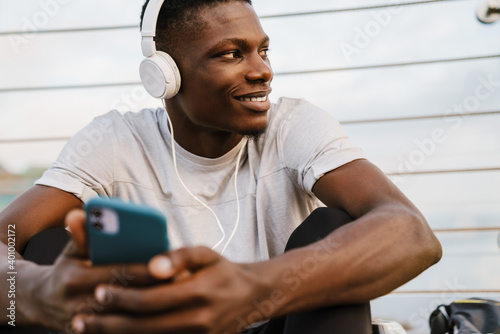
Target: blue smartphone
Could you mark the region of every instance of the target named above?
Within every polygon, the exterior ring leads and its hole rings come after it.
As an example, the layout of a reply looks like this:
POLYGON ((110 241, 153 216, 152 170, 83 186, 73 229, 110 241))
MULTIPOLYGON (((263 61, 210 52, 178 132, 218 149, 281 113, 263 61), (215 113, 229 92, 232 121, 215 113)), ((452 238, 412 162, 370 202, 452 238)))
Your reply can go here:
POLYGON ((154 256, 168 250, 169 246, 167 234, 166 217, 159 211, 150 207, 128 203, 117 199, 93 198, 86 203, 85 208, 87 216, 86 226, 90 259, 94 265, 105 264, 130 263, 146 263, 154 256))

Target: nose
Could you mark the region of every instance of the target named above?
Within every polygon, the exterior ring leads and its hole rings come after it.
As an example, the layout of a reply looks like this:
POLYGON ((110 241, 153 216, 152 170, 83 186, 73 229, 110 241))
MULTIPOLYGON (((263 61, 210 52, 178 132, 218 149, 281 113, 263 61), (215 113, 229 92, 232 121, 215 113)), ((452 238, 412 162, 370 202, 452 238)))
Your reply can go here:
POLYGON ((248 69, 246 75, 246 79, 249 81, 253 81, 270 82, 273 77, 273 72, 270 63, 268 59, 263 59, 258 53, 248 59, 248 69))

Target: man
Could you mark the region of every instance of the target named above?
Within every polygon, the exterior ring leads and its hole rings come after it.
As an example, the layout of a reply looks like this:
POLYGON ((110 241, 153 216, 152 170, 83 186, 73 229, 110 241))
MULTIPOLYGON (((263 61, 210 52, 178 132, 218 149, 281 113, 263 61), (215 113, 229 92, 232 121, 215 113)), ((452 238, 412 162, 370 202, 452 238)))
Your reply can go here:
MULTIPOLYGON (((245 331, 255 333, 369 333, 369 300, 387 293, 408 281, 439 260, 442 249, 421 214, 395 186, 350 143, 337 122, 326 113, 301 100, 283 99, 273 106, 268 99, 273 75, 267 55, 269 41, 249 0, 203 1, 166 1, 158 19, 157 48, 171 55, 181 72, 182 82, 179 93, 164 102, 171 124, 162 108, 123 115, 113 112, 98 118, 68 143, 58 160, 37 184, 13 202, 0 216, 4 244, 8 224, 16 227, 16 249, 21 252, 31 237, 43 230, 69 225, 73 240, 53 266, 39 266, 20 258, 17 262, 17 325, 34 324, 81 333, 235 333, 270 319, 274 320, 245 331), (173 251, 152 259, 148 265, 91 266, 87 261, 83 222, 82 203, 98 194, 153 205, 165 211, 173 251), (85 146, 86 159, 77 159, 73 153, 85 146), (328 208, 314 211, 323 202, 328 208), (287 252, 282 254, 288 240, 287 252)), ((5 286, 2 291, 2 309, 8 308, 5 286)))

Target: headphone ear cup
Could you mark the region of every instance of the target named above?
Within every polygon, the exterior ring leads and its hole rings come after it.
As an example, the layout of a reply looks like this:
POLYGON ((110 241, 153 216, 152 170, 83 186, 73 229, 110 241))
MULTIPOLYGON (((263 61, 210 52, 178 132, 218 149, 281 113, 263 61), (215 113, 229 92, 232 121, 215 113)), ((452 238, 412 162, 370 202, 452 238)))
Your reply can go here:
POLYGON ((180 73, 177 66, 171 56, 164 52, 157 51, 154 55, 143 60, 140 65, 140 76, 144 87, 149 94, 156 98, 163 99, 169 99, 175 96, 180 89, 181 81, 180 73))

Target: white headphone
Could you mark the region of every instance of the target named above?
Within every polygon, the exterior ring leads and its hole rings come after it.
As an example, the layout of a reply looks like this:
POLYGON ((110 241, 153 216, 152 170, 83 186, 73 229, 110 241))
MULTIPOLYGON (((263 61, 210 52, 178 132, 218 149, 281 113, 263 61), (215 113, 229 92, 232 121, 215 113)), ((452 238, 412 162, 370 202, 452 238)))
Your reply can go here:
POLYGON ((146 58, 140 63, 140 75, 143 85, 148 93, 156 98, 163 99, 169 99, 175 96, 180 88, 181 80, 179 69, 170 55, 161 51, 157 51, 155 41, 157 20, 164 0, 150 0, 146 8, 143 19, 142 28, 142 53, 146 58))

